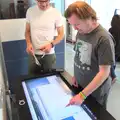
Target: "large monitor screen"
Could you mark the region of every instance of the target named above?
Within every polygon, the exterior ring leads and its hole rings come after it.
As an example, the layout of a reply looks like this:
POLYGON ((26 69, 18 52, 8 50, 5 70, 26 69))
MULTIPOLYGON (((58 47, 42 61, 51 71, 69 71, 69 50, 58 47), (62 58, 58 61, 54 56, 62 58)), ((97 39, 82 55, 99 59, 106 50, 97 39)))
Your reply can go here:
POLYGON ((66 106, 73 95, 72 91, 68 88, 66 84, 63 82, 61 77, 54 75, 46 77, 33 79, 31 80, 23 81, 22 84, 24 91, 28 104, 31 115, 33 120, 95 120, 96 118, 91 115, 92 113, 89 109, 90 114, 81 106, 74 105, 66 107, 66 106))

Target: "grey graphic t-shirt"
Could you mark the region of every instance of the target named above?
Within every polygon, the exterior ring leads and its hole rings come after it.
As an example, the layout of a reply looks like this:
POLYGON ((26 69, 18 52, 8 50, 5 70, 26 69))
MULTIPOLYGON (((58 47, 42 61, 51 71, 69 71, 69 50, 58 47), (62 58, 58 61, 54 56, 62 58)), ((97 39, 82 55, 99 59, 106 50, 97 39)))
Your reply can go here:
MULTIPOLYGON (((74 60, 74 74, 76 79, 80 85, 84 88, 90 83, 99 71, 99 66, 102 65, 110 65, 114 64, 114 45, 113 40, 109 33, 100 25, 97 28, 90 33, 83 35, 82 36, 79 32, 76 37, 77 41, 75 45, 74 49, 76 52, 74 60)), ((106 87, 104 91, 103 88, 102 88, 102 92, 106 92, 110 87, 110 80, 105 82, 99 89, 102 87, 106 87)))

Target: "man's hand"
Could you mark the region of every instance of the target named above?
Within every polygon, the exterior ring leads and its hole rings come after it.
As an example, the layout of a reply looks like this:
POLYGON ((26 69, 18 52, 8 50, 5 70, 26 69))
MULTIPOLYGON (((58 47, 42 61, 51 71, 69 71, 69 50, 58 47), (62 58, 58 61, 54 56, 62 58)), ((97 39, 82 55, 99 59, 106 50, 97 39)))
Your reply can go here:
POLYGON ((34 53, 33 47, 32 44, 28 44, 26 50, 27 53, 33 55, 34 53))
POLYGON ((84 99, 79 95, 81 94, 78 94, 74 96, 69 102, 66 106, 73 105, 81 105, 84 101, 84 99))
POLYGON ((40 50, 46 53, 49 53, 52 47, 52 45, 53 44, 50 43, 46 44, 41 47, 40 46, 40 50))
POLYGON ((76 79, 74 78, 76 77, 72 77, 72 85, 76 87, 78 87, 78 84, 76 79))

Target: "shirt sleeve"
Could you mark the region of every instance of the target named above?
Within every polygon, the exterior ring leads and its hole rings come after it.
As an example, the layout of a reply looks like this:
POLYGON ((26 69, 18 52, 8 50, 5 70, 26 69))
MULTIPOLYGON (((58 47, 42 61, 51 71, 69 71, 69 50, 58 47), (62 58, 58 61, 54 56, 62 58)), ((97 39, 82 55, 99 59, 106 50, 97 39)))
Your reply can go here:
POLYGON ((26 22, 28 22, 29 24, 30 20, 29 9, 28 9, 26 13, 26 22))
POLYGON ((102 40, 98 46, 97 53, 98 55, 98 59, 99 65, 113 65, 115 62, 115 55, 114 44, 112 38, 110 39, 102 40))
POLYGON ((61 27, 63 24, 63 17, 59 11, 56 16, 55 26, 57 27, 61 27))

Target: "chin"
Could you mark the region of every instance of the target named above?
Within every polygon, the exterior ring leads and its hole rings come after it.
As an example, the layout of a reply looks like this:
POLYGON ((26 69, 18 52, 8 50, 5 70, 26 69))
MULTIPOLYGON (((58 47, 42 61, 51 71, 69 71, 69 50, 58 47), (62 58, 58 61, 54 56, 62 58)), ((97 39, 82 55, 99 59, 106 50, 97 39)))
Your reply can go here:
POLYGON ((41 10, 46 10, 46 8, 44 8, 40 7, 41 10))

